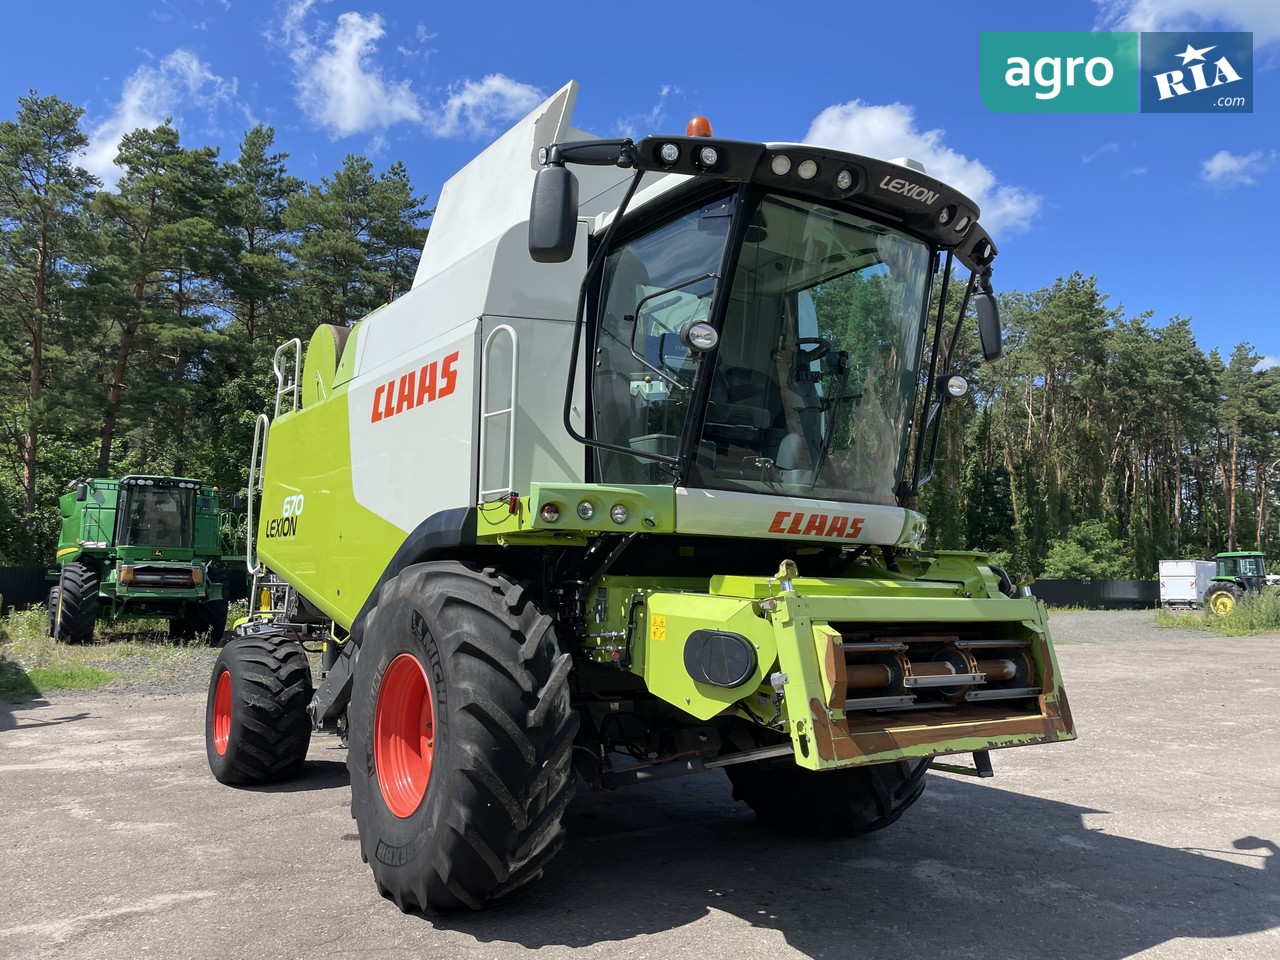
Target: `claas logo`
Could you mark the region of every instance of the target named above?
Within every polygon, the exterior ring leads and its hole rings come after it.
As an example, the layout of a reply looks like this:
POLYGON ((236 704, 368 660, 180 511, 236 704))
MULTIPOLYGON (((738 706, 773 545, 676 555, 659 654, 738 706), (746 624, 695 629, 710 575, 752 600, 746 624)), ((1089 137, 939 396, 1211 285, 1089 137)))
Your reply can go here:
POLYGON ((800 512, 778 511, 768 529, 769 533, 799 536, 813 536, 846 539, 856 539, 861 533, 865 518, 841 515, 807 514, 800 512))
POLYGON ((454 367, 460 355, 456 351, 438 361, 433 360, 417 370, 412 370, 400 377, 379 385, 375 391, 371 413, 371 423, 375 423, 416 407, 449 396, 456 389, 457 373, 454 367))

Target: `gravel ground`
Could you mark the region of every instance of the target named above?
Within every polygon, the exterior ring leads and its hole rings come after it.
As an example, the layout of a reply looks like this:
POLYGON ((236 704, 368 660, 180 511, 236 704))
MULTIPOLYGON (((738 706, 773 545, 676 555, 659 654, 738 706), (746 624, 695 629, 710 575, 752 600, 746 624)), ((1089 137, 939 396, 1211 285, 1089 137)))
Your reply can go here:
POLYGON ((1214 636, 1203 632, 1157 625, 1154 621, 1155 610, 1135 610, 1113 611, 1087 610, 1050 612, 1049 623, 1051 635, 1057 644, 1089 642, 1132 642, 1156 638, 1172 640, 1204 640, 1214 636))
POLYGON ((895 960, 909 956, 937 960, 1275 960, 1280 954, 1280 739, 1275 736, 1280 677, 1275 636, 1228 638, 1154 627, 1149 612, 1069 612, 1050 618, 1081 738, 1077 743, 996 752, 994 781, 932 773, 925 796, 897 825, 869 837, 823 843, 764 834, 717 774, 580 797, 566 816, 569 841, 534 890, 506 908, 442 920, 402 914, 378 896, 355 841, 344 752, 329 735, 316 737, 300 778, 268 788, 232 790, 216 783, 206 769, 202 728, 209 650, 150 692, 142 675, 130 675, 116 692, 66 693, 24 705, 0 705, 0 891, 0 957, 134 960, 141 956, 261 960, 277 957, 595 958, 629 960, 694 956, 704 960, 895 960))

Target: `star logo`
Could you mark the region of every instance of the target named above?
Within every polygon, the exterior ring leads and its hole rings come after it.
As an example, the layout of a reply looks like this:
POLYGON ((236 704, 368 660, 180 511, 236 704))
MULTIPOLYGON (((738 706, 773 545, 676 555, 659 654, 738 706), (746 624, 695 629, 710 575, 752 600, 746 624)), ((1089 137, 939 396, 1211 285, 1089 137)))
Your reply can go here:
POLYGON ((1183 67, 1194 61, 1201 61, 1205 60, 1204 54, 1216 48, 1214 45, 1199 49, 1194 48, 1189 42, 1185 51, 1174 55, 1181 58, 1183 67))

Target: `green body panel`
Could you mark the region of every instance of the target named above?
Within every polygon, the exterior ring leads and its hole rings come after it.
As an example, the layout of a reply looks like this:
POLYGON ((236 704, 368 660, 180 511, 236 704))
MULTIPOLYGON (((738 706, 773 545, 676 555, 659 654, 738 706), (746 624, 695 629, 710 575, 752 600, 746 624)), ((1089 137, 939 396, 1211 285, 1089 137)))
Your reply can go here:
POLYGON ((361 506, 355 499, 349 462, 350 449, 347 390, 344 384, 324 403, 281 415, 271 425, 263 469, 265 480, 256 519, 257 556, 270 568, 284 575, 300 593, 343 628, 348 630, 392 556, 406 538, 406 532, 361 506), (301 513, 285 517, 285 500, 303 494, 305 507, 301 513))
POLYGON ((924 559, 927 570, 917 578, 858 575, 838 579, 714 576, 705 581, 602 578, 589 600, 589 653, 596 662, 613 664, 643 678, 646 690, 696 720, 707 721, 727 711, 761 725, 771 724, 791 737, 797 763, 811 770, 1072 739, 1076 736, 1060 681, 1043 605, 1033 598, 1011 599, 1000 594, 980 554, 954 553, 924 559), (846 755, 826 755, 815 742, 850 720, 843 708, 844 692, 827 657, 828 649, 839 649, 841 631, 865 623, 889 629, 898 624, 922 632, 990 628, 992 635, 1027 644, 1040 691, 1034 711, 1024 706, 1005 718, 980 707, 968 714, 935 710, 919 714, 858 716, 838 749, 846 755), (749 641, 756 651, 755 671, 741 684, 728 689, 693 680, 683 660, 686 640, 696 629, 733 632, 749 641))
POLYGON ((531 483, 529 496, 519 498, 513 513, 507 501, 482 505, 478 515, 477 536, 480 541, 500 544, 565 543, 585 543, 587 536, 602 533, 670 533, 675 531, 675 492, 670 485, 541 484, 531 483), (627 509, 627 519, 622 523, 614 522, 610 512, 616 504, 627 509), (589 520, 583 520, 576 510, 583 501, 591 504, 594 513, 589 520), (558 519, 550 522, 542 517, 542 509, 553 504, 559 511, 558 519))

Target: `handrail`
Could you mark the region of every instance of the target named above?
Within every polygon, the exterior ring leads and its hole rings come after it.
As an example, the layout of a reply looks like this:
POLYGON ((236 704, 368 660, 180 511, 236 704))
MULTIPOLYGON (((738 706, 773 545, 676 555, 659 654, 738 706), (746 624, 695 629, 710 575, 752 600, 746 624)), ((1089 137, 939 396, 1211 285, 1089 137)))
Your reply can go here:
POLYGON ((257 577, 259 564, 255 551, 256 545, 256 527, 254 519, 255 494, 260 493, 263 485, 262 466, 265 462, 267 439, 271 420, 264 413, 259 415, 255 421, 254 433, 246 501, 246 526, 245 555, 247 572, 257 577))
POLYGON ((294 338, 280 345, 275 352, 272 363, 273 371, 277 380, 274 417, 279 417, 281 401, 286 395, 290 396, 291 402, 290 412, 299 408, 298 393, 300 378, 302 345, 299 338, 294 338), (283 355, 292 348, 293 354, 293 368, 292 375, 287 383, 285 379, 286 372, 282 365, 283 355))
POLYGON ((481 399, 482 412, 480 421, 479 440, 478 484, 484 484, 487 474, 486 469, 487 431, 489 418, 509 415, 508 430, 507 483, 505 488, 498 487, 478 490, 479 502, 486 502, 490 494, 511 494, 514 490, 515 456, 515 413, 517 393, 518 355, 518 334, 510 325, 503 324, 494 328, 487 337, 482 352, 482 382, 485 395, 481 399), (511 339, 510 406, 495 410, 486 409, 490 380, 488 375, 490 354, 497 337, 504 332, 511 339))

